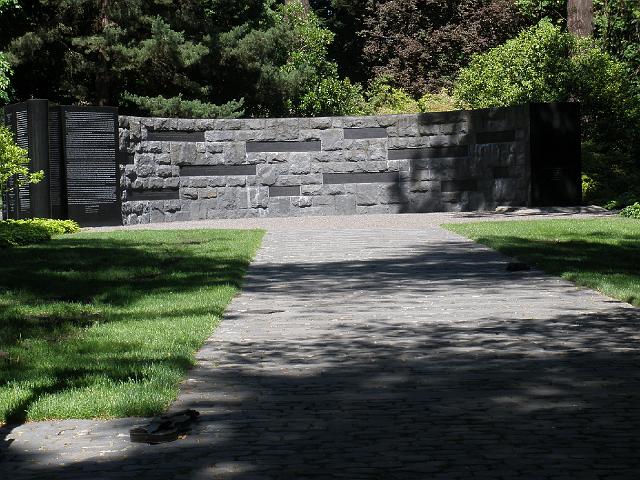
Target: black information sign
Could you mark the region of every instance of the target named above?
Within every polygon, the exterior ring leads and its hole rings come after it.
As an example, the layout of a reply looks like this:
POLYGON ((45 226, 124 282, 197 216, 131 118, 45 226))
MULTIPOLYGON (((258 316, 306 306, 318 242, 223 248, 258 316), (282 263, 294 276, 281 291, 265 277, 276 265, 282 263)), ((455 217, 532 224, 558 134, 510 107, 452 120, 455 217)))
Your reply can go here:
POLYGON ((92 226, 121 224, 121 214, 119 180, 119 168, 117 163, 118 143, 118 124, 117 109, 108 107, 59 107, 62 115, 63 146, 66 174, 66 190, 68 217, 85 226, 92 226))
POLYGON ((65 179, 66 175, 64 164, 62 134, 62 122, 60 109, 56 108, 49 110, 49 193, 52 218, 67 218, 66 185, 65 179))

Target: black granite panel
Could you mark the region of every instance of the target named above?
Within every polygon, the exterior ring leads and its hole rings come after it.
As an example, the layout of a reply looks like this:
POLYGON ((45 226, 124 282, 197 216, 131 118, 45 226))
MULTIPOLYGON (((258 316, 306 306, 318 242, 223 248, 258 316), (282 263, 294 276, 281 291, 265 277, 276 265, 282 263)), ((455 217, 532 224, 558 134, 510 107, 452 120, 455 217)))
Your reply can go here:
POLYGON ((367 127, 363 128, 344 128, 344 139, 362 139, 383 138, 387 138, 387 131, 385 127, 367 127))
POLYGON ((118 164, 119 143, 118 138, 118 117, 116 108, 106 107, 92 107, 60 106, 63 129, 63 148, 65 159, 67 203, 67 211, 69 218, 75 220, 82 226, 116 225, 122 222, 120 199, 120 170, 118 164))
POLYGON ((494 167, 492 171, 493 171, 493 177, 496 178, 509 178, 510 176, 510 168, 508 167, 494 167))
POLYGON ((161 141, 184 142, 205 142, 205 132, 179 131, 159 131, 149 130, 147 133, 147 141, 161 141))
POLYGON ((581 201, 581 144, 580 105, 575 103, 553 103, 549 104, 530 104, 530 133, 532 180, 532 203, 536 206, 552 206, 579 205, 581 201))
POLYGON ((398 172, 384 172, 380 173, 347 173, 327 174, 323 174, 323 184, 343 184, 366 183, 397 183, 399 180, 399 176, 398 172))
POLYGON ((481 144, 499 143, 514 142, 515 140, 515 130, 505 130, 507 131, 485 132, 480 132, 476 134, 476 143, 481 144))
POLYGON ((441 191, 444 192, 473 191, 477 191, 477 180, 473 179, 467 179, 463 180, 441 181, 441 191))
POLYGON ((159 200, 170 200, 179 199, 179 191, 176 189, 165 189, 163 190, 151 190, 135 191, 131 190, 127 191, 127 201, 159 200))
POLYGON ((300 196, 300 186, 273 186, 269 187, 269 197, 279 197, 296 196, 300 196))
POLYGON ((453 146, 435 147, 417 148, 395 149, 390 149, 388 152, 388 156, 389 160, 408 159, 442 158, 449 157, 465 157, 469 155, 469 149, 467 145, 460 146, 453 146))
POLYGON ((199 166, 184 166, 180 168, 180 176, 216 176, 239 175, 256 175, 256 165, 205 165, 199 166))
POLYGON ((246 151, 249 153, 254 152, 298 152, 321 151, 321 142, 316 140, 314 141, 282 141, 260 142, 246 142, 246 151))

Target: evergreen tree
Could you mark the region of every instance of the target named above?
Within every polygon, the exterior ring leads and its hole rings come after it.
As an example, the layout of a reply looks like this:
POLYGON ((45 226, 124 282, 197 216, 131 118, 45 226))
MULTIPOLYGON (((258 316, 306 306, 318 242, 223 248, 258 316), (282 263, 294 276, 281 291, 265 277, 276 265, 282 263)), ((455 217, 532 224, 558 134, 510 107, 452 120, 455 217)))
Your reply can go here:
POLYGON ((199 1, 172 2, 167 0, 130 0, 126 2, 111 0, 31 0, 22 2, 21 8, 0 10, 0 21, 7 26, 0 34, 0 46, 6 46, 7 56, 15 70, 16 98, 21 99, 36 96, 63 102, 86 103, 102 105, 117 105, 123 92, 151 97, 162 96, 170 98, 182 93, 185 97, 206 100, 211 96, 209 83, 200 72, 200 66, 209 52, 205 9, 199 1))

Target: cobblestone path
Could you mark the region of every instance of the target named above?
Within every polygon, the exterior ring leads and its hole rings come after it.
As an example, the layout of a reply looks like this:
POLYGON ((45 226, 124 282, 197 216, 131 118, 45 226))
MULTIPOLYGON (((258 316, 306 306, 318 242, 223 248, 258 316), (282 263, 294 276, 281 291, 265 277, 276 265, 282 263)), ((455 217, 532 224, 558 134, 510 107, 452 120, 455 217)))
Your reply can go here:
POLYGON ((173 409, 196 408, 202 418, 187 438, 158 446, 128 444, 127 431, 139 418, 110 421, 67 421, 26 424, 3 433, 1 478, 65 478, 316 479, 591 479, 640 478, 640 357, 639 352, 640 310, 535 271, 506 273, 505 257, 436 227, 417 230, 366 230, 270 232, 248 275, 243 293, 234 300, 219 328, 198 354, 199 365, 191 372, 173 409))

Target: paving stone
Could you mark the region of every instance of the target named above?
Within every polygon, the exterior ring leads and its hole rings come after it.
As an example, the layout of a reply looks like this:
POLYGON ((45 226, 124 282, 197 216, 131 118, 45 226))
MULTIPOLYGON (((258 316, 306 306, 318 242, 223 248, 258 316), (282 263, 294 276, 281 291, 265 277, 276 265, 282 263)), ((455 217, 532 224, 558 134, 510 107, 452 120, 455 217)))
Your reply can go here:
POLYGON ((151 446, 128 443, 127 431, 145 419, 93 420, 30 423, 0 430, 0 463, 11 478, 201 478, 231 479, 270 478, 430 479, 435 478, 640 478, 638 423, 640 416, 639 310, 534 270, 515 274, 504 271, 507 258, 432 225, 411 229, 403 218, 388 217, 385 226, 356 229, 359 217, 345 217, 352 228, 272 228, 246 276, 243 293, 234 299, 218 329, 197 354, 198 363, 185 380, 180 396, 170 409, 197 408, 203 415, 188 437, 169 444, 151 446), (406 223, 393 229, 393 221, 406 223))

